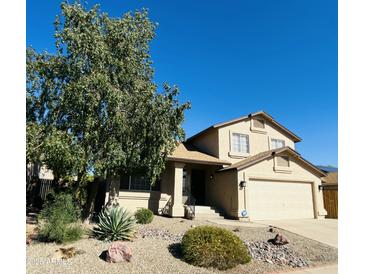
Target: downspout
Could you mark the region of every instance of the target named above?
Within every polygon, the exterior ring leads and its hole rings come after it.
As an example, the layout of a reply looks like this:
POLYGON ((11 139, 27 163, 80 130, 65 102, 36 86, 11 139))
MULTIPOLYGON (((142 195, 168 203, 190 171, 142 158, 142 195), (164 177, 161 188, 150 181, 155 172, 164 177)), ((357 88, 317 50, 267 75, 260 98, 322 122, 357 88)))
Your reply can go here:
MULTIPOLYGON (((243 188, 244 194, 243 192, 244 196, 244 211, 245 209, 247 213, 247 197, 246 190, 247 186, 243 188)), ((243 172, 243 176, 242 180, 245 181, 246 181, 246 174, 247 173, 243 172)))

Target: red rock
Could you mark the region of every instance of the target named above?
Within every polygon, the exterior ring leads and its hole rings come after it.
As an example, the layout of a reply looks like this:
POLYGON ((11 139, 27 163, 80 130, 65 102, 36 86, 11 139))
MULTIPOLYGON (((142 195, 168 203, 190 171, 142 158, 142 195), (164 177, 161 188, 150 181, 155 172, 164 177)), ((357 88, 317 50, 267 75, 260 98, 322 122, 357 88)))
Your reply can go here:
POLYGON ((108 249, 106 255, 106 261, 110 263, 117 263, 125 261, 129 262, 131 260, 132 254, 132 250, 126 244, 121 241, 117 241, 112 243, 110 247, 108 249))
POLYGON ((275 238, 273 239, 271 239, 268 241, 275 245, 285 245, 289 243, 289 241, 284 235, 280 234, 276 234, 275 238))

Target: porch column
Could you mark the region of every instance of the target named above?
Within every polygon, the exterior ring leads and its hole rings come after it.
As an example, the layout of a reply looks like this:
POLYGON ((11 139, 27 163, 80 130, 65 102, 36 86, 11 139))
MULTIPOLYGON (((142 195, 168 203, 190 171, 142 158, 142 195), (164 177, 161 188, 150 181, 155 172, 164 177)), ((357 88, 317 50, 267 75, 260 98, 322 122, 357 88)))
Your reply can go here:
POLYGON ((172 199, 172 206, 170 209, 170 216, 175 217, 183 217, 184 215, 184 208, 182 199, 183 181, 183 169, 185 165, 186 164, 182 163, 175 162, 174 165, 174 181, 172 199))

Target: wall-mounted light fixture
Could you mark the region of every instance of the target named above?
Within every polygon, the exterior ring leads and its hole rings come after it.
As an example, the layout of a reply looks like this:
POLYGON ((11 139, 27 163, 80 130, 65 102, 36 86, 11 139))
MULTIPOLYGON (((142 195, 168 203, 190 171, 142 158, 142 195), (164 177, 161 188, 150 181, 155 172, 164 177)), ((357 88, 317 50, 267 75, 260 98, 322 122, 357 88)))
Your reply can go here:
POLYGON ((324 188, 325 187, 321 184, 319 185, 318 186, 319 191, 322 191, 324 188))
POLYGON ((214 179, 214 175, 212 173, 209 177, 210 181, 213 181, 214 179))
POLYGON ((242 188, 246 187, 246 183, 247 185, 246 181, 240 181, 239 186, 242 188))

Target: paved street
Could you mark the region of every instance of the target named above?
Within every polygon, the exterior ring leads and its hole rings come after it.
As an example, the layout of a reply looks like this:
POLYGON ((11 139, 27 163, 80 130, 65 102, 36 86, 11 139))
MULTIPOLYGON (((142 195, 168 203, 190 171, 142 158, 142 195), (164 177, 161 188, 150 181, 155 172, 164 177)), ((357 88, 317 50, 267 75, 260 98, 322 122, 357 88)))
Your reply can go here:
POLYGON ((333 265, 331 266, 327 266, 315 268, 313 268, 302 270, 290 272, 285 272, 281 274, 337 274, 338 272, 338 267, 337 265, 333 265))

